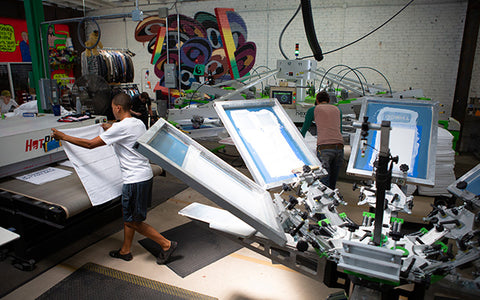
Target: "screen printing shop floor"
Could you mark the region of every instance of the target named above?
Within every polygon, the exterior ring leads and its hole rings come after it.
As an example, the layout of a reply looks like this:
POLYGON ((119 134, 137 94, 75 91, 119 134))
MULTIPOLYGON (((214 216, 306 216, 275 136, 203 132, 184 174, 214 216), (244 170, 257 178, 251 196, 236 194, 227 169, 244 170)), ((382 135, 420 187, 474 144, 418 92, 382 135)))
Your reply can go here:
MULTIPOLYGON (((78 269, 89 262, 203 294, 221 299, 245 300, 250 299, 325 299, 331 294, 339 291, 339 289, 332 289, 319 282, 279 264, 273 264, 269 259, 246 248, 242 248, 183 278, 179 276, 168 267, 164 265, 158 265, 154 257, 137 242, 145 237, 139 235, 135 235, 132 251, 134 258, 128 262, 108 257, 109 251, 119 248, 123 239, 123 231, 119 231, 94 244, 63 261, 5 296, 4 300, 29 299, 35 299, 78 269)), ((210 201, 191 188, 187 188, 149 211, 147 221, 160 232, 163 232, 189 222, 187 218, 178 215, 178 211, 193 202, 215 205, 210 201)), ((337 185, 346 200, 353 202, 346 211, 355 222, 365 208, 354 207, 358 197, 358 190, 352 191, 352 182, 341 179, 337 185)), ((415 204, 413 212, 409 219, 421 221, 421 217, 430 211, 433 198, 420 196, 415 198, 415 204)), ((480 162, 475 157, 466 157, 465 160, 457 163, 461 175, 480 162)), ((434 299, 433 295, 434 291, 429 291, 426 298, 434 299)), ((167 174, 167 178, 172 175, 167 174)))

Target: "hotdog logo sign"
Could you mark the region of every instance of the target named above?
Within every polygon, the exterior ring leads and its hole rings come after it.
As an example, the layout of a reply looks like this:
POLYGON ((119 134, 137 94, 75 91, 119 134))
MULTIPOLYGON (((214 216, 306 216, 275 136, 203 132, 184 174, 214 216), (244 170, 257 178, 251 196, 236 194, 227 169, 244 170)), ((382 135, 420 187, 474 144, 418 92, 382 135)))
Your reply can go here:
POLYGON ((50 136, 45 136, 44 138, 38 139, 28 139, 25 141, 25 145, 24 152, 29 152, 35 150, 42 149, 43 151, 44 145, 44 144, 49 142, 53 138, 50 136))

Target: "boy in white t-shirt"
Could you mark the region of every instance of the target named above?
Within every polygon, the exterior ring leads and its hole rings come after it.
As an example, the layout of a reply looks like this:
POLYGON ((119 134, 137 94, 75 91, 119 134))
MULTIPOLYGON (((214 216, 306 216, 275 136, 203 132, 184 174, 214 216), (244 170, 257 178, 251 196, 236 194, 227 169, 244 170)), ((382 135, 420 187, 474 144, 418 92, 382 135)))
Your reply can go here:
POLYGON ((177 242, 168 240, 155 229, 145 222, 147 209, 151 202, 153 178, 152 170, 148 160, 133 149, 136 140, 147 131, 141 120, 132 117, 130 112, 131 106, 130 96, 121 92, 112 99, 112 108, 115 118, 121 121, 113 124, 103 123, 104 132, 91 140, 74 137, 52 128, 54 139, 63 140, 82 147, 90 149, 105 145, 112 145, 119 160, 123 179, 122 202, 124 225, 124 241, 122 247, 109 253, 112 257, 130 261, 133 257, 130 251, 135 231, 147 237, 161 245, 162 250, 157 258, 157 264, 165 264, 177 247, 177 242))

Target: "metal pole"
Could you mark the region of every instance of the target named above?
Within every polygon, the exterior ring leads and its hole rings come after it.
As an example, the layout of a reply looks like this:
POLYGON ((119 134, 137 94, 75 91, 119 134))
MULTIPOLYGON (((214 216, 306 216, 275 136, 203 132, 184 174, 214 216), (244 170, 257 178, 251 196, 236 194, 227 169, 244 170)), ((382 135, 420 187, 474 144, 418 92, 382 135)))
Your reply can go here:
POLYGON ((390 158, 389 147, 390 125, 390 121, 382 121, 380 133, 381 133, 380 142, 380 150, 376 174, 376 197, 375 216, 374 233, 373 240, 375 245, 381 245, 382 241, 382 235, 383 221, 385 201, 385 196, 386 190, 389 190, 391 188, 387 184, 391 181, 387 179, 389 176, 388 167, 388 163, 390 158))
POLYGON ((42 59, 45 59, 43 55, 42 47, 40 41, 42 37, 40 28, 39 24, 41 24, 44 20, 42 1, 30 0, 24 0, 25 13, 29 35, 30 45, 30 51, 32 59, 32 80, 31 85, 35 88, 37 96, 37 105, 39 112, 43 112, 40 97, 39 80, 44 72, 44 62, 42 65, 42 59))
POLYGON ((227 100, 232 96, 238 94, 247 89, 261 82, 262 81, 267 79, 272 76, 277 74, 279 71, 280 70, 275 70, 270 74, 268 75, 255 81, 253 81, 239 89, 236 90, 230 93, 224 95, 217 99, 218 101, 227 100))
MULTIPOLYGON (((165 64, 167 64, 171 63, 169 61, 169 32, 168 15, 168 9, 167 11, 167 15, 165 19, 166 21, 166 44, 167 56, 166 63, 165 62, 163 66, 164 68, 164 73, 165 71, 165 64)), ((170 100, 171 97, 170 88, 168 88, 168 105, 167 109, 170 108, 171 105, 170 100)))
MULTIPOLYGON (((464 25, 463 37, 458 67, 457 76, 452 107, 451 112, 451 116, 461 123, 460 136, 456 149, 459 151, 465 151, 467 149, 463 135, 464 131, 464 121, 466 117, 466 113, 474 63, 476 59, 475 56, 478 36, 480 24, 480 1, 474 0, 469 0, 468 2, 464 25)), ((466 140, 468 141, 468 136, 466 140)))
POLYGON ((274 69, 276 70, 270 70, 262 73, 249 75, 249 76, 242 77, 241 79, 234 79, 226 81, 221 81, 223 82, 214 85, 211 87, 219 87, 231 84, 232 83, 242 81, 242 82, 257 76, 259 77, 270 73, 273 72, 278 72, 279 69, 274 69))
POLYGON ((10 63, 8 63, 6 64, 7 68, 7 72, 9 80, 9 87, 12 95, 12 99, 17 100, 19 99, 15 99, 15 92, 13 82, 12 74, 11 70, 11 66, 10 63))
POLYGON ((178 62, 178 90, 182 89, 181 88, 181 66, 180 47, 180 24, 179 15, 176 3, 175 1, 175 5, 177 20, 177 44, 178 62))
POLYGON ((46 21, 39 23, 42 25, 51 24, 55 25, 56 24, 62 24, 69 23, 80 22, 86 19, 92 20, 103 19, 112 19, 123 18, 132 17, 132 13, 124 13, 122 14, 101 15, 99 16, 79 17, 66 19, 62 19, 54 21, 46 21))

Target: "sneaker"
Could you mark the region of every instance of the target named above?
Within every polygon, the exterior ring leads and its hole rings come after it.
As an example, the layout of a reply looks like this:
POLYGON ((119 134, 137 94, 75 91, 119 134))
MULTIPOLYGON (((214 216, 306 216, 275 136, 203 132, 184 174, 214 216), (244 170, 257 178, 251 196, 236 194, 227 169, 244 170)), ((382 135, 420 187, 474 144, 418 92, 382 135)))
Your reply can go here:
POLYGON ((110 251, 109 255, 114 258, 122 259, 126 261, 130 261, 134 258, 133 257, 131 253, 125 254, 120 254, 120 250, 121 249, 117 250, 110 251))
POLYGON ((164 264, 168 261, 175 250, 176 250, 178 243, 174 241, 171 241, 171 245, 169 249, 165 251, 162 248, 157 259, 157 264, 164 264))

